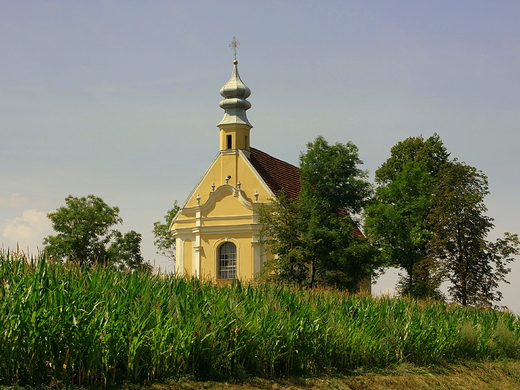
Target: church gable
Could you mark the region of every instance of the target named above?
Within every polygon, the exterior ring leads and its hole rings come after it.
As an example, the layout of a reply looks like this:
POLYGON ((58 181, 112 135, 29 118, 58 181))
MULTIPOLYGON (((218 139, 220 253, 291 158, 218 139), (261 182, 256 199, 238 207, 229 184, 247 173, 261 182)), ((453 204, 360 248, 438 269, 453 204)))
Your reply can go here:
POLYGON ((264 177, 271 177, 265 173, 257 172, 255 167, 249 160, 246 154, 241 151, 237 151, 233 154, 219 153, 192 192, 183 206, 183 209, 206 205, 206 203, 213 203, 212 198, 221 193, 223 188, 235 194, 243 205, 247 203, 267 203, 275 194, 270 185, 266 183, 264 177))

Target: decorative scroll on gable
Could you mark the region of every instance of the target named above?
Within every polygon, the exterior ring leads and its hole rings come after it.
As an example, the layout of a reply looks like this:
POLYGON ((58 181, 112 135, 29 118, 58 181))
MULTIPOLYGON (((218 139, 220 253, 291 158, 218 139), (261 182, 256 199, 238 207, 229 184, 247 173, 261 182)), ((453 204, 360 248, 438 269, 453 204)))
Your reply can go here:
POLYGON ((213 191, 211 191, 208 198, 204 203, 194 207, 188 208, 190 209, 199 211, 203 213, 209 210, 210 208, 215 207, 219 199, 221 199, 226 193, 230 194, 238 200, 241 205, 249 210, 253 211, 256 207, 245 195, 244 191, 241 190, 228 184, 225 184, 220 186, 213 191))

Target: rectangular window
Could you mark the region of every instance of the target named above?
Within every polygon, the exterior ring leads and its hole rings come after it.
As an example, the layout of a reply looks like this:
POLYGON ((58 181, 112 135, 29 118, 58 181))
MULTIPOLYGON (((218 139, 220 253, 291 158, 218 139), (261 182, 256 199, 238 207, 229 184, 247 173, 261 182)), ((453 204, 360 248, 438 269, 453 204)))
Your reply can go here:
POLYGON ((227 135, 227 149, 232 149, 232 135, 227 135))

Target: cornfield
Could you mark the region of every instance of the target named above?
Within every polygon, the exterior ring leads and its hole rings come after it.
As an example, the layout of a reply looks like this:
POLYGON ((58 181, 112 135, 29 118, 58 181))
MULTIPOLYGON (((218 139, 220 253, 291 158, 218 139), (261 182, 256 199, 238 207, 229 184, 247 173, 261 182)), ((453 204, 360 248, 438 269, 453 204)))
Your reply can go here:
POLYGON ((445 303, 351 295, 331 290, 303 290, 288 286, 237 283, 220 287, 208 281, 147 273, 128 273, 101 267, 86 268, 71 264, 58 264, 48 261, 43 257, 30 259, 0 251, 0 383, 26 385, 60 383, 105 385, 123 380, 140 382, 188 375, 197 379, 225 379, 234 377, 315 374, 326 372, 345 372, 361 367, 386 367, 401 362, 426 364, 467 359, 486 360, 504 357, 520 358, 520 322, 516 316, 507 312, 462 307, 445 303))

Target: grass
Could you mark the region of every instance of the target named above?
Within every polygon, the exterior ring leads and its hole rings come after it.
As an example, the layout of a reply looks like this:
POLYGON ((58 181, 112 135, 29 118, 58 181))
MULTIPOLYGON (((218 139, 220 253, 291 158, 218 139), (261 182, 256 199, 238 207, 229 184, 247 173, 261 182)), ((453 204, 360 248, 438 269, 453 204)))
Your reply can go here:
POLYGON ((356 370, 385 369, 404 364, 419 366, 466 361, 486 362, 496 359, 518 359, 520 347, 520 324, 516 316, 507 312, 462 307, 444 303, 350 295, 330 290, 302 290, 285 286, 236 284, 222 288, 206 281, 145 273, 127 273, 99 267, 90 268, 50 263, 43 258, 31 259, 0 252, 0 384, 11 385, 72 384, 82 386, 105 386, 120 383, 149 383, 187 376, 196 380, 241 380, 251 377, 270 378, 309 375, 333 375, 351 373, 356 370))
POLYGON ((254 378, 245 381, 213 382, 205 382, 182 379, 174 381, 172 380, 148 386, 135 387, 135 390, 196 390, 200 389, 213 390, 252 390, 256 389, 291 390, 299 389, 312 390, 363 390, 367 389, 374 390, 443 390, 447 389, 470 390, 497 390, 518 389, 520 385, 520 361, 503 360, 490 363, 475 363, 422 367, 409 364, 400 364, 391 368, 360 372, 355 372, 348 375, 324 375, 316 377, 276 378, 272 379, 260 378, 254 378))
MULTIPOLYGON (((124 382, 111 387, 114 390, 253 390, 294 390, 298 389, 309 390, 363 390, 367 389, 374 390, 442 390, 448 389, 469 390, 497 390, 518 389, 520 385, 520 360, 500 360, 493 362, 483 363, 467 362, 463 364, 455 364, 421 367, 405 363, 386 369, 358 370, 349 374, 324 375, 312 377, 307 376, 274 378, 249 378, 245 380, 211 381, 199 381, 184 377, 157 382, 150 384, 135 384, 124 382)), ((54 383, 49 386, 36 386, 40 389, 50 390, 55 388, 74 390, 82 390, 86 387, 73 386, 54 383)), ((25 388, 16 386, 0 386, 0 390, 11 390, 34 389, 31 387, 25 388)))

